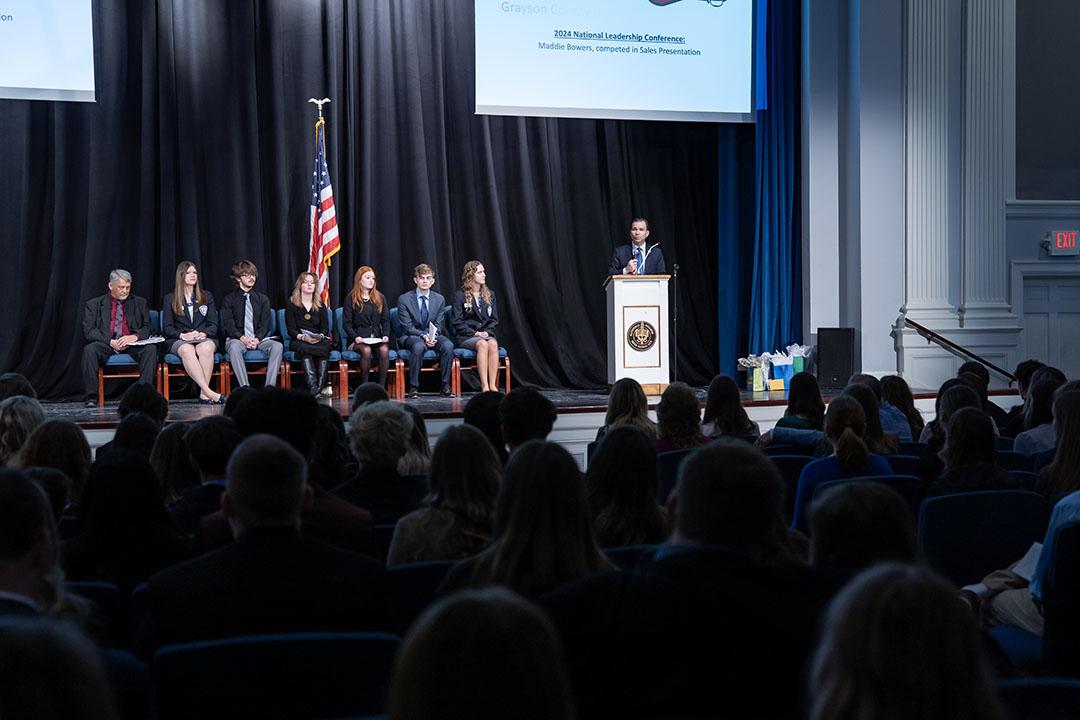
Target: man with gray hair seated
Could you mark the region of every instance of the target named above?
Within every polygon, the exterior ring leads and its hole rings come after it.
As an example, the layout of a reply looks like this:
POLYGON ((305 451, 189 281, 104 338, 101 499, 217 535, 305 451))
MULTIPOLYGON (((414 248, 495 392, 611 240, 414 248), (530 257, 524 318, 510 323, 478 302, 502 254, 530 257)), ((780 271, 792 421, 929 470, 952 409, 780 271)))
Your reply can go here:
POLYGON ((138 346, 131 344, 149 337, 150 326, 147 302, 144 298, 131 294, 132 278, 128 270, 114 269, 109 275, 106 294, 88 300, 84 308, 83 331, 87 343, 84 347, 81 364, 85 393, 85 403, 89 408, 96 405, 98 367, 112 354, 126 353, 132 356, 140 365, 140 381, 154 386, 158 355, 157 345, 138 346))
POLYGON ((161 645, 253 634, 298 632, 391 630, 383 567, 367 557, 300 537, 301 511, 312 502, 305 459, 285 441, 269 435, 253 435, 237 446, 228 463, 221 506, 236 542, 161 572, 150 579, 145 595, 145 619, 136 638, 136 652, 147 658, 161 645))

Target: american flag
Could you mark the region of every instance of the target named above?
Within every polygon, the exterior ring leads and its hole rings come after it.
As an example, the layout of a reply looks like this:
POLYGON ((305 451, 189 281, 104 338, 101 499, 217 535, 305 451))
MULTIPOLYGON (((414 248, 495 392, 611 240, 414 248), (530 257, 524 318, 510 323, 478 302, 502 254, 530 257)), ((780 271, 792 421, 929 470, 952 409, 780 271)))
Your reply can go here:
POLYGON ((326 161, 325 142, 325 120, 321 117, 316 124, 316 150, 312 185, 310 215, 309 272, 316 274, 318 281, 317 290, 324 304, 329 304, 328 271, 332 257, 340 250, 340 246, 332 188, 326 161))

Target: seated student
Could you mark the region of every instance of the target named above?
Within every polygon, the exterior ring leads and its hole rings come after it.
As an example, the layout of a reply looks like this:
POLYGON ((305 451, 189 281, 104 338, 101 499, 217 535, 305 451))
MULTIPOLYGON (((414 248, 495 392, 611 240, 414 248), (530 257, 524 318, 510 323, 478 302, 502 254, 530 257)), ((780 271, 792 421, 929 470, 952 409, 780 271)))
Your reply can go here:
POLYGON ((183 261, 177 266, 174 291, 164 297, 162 313, 162 329, 169 352, 181 357, 185 371, 200 390, 199 400, 201 404, 224 404, 224 396, 210 388, 209 383, 212 378, 219 318, 212 294, 202 289, 196 265, 189 261, 183 261))
POLYGON ((377 355, 378 386, 385 388, 389 364, 390 335, 391 331, 388 300, 377 288, 374 268, 364 265, 357 269, 354 278, 354 284, 342 312, 342 322, 348 348, 361 355, 361 385, 368 382, 373 355, 377 355))
POLYGON ((37 394, 32 385, 26 377, 18 373, 12 372, 0 374, 0 402, 14 396, 25 396, 33 399, 37 399, 37 394))
POLYGON ((304 271, 298 275, 285 310, 286 331, 292 342, 291 346, 301 361, 308 389, 313 396, 321 395, 327 386, 329 358, 332 344, 331 340, 332 332, 320 295, 316 291, 318 280, 316 274, 304 271))
POLYGON ((36 428, 45 422, 44 410, 36 399, 20 395, 16 395, 0 401, 0 466, 13 463, 26 440, 36 428))
POLYGON ((777 718, 796 717, 801 708, 804 672, 816 639, 819 616, 844 577, 792 561, 781 517, 783 483, 774 464, 748 443, 723 439, 693 454, 683 465, 672 505, 673 529, 671 539, 648 561, 627 572, 611 573, 565 586, 541 599, 562 638, 582 718, 683 717, 777 718))
POLYGON ((830 603, 810 682, 810 720, 849 720, 853 718, 921 718, 925 720, 1003 720, 1004 713, 1000 707, 980 635, 970 612, 956 599, 955 590, 926 568, 889 564, 872 568, 859 575, 830 603))
POLYGON ((927 497, 940 495, 989 490, 1021 489, 1021 483, 1006 471, 997 465, 995 459, 996 438, 993 422, 980 407, 965 407, 954 413, 948 420, 946 442, 941 455, 944 462, 944 470, 940 477, 929 484, 924 491, 927 497))
POLYGON ((476 428, 482 432, 493 447, 500 461, 500 466, 505 465, 508 456, 499 415, 499 409, 504 395, 494 391, 476 394, 467 402, 463 411, 463 420, 465 424, 476 428))
POLYGON ((420 410, 408 403, 401 406, 412 418, 412 430, 407 444, 405 453, 399 461, 396 469, 400 475, 427 475, 430 467, 432 453, 425 420, 420 410))
POLYGON ((382 566, 365 557, 300 537, 301 509, 311 501, 305 459, 284 441, 268 435, 255 435, 240 443, 229 462, 222 507, 237 541, 151 577, 145 595, 145 619, 137 634, 136 651, 149 658, 161 645, 251 634, 295 632, 386 630, 391 627, 382 566))
POLYGON ((952 417, 962 409, 981 409, 981 403, 977 393, 968 383, 957 380, 950 380, 941 385, 943 389, 936 398, 937 416, 928 427, 932 429, 928 436, 928 441, 922 453, 915 473, 927 484, 935 481, 946 469, 941 454, 947 441, 948 429, 952 417))
POLYGON ((920 412, 915 408, 913 395, 906 381, 898 375, 891 375, 881 378, 882 402, 898 409, 907 419, 910 429, 912 438, 919 438, 925 426, 925 422, 920 412))
MULTIPOLYGON (((854 399, 862 405, 866 420, 866 431, 862 439, 872 453, 887 454, 897 453, 899 446, 897 433, 891 432, 886 432, 883 425, 878 400, 872 385, 862 382, 858 382, 847 385, 842 392, 843 395, 854 399)), ((903 420, 904 427, 907 427, 906 420, 903 420)))
POLYGON ((1034 455, 1054 448, 1056 441, 1053 425, 1053 402, 1055 393, 1062 384, 1055 379, 1036 379, 1029 392, 1024 415, 1024 431, 1018 434, 1014 440, 1013 451, 1025 455, 1034 455))
POLYGON ((409 354, 408 367, 408 397, 419 398, 419 379, 424 353, 430 349, 438 353, 441 376, 441 394, 445 397, 453 396, 451 382, 454 342, 441 334, 440 317, 445 305, 444 297, 431 289, 435 281, 434 269, 423 263, 415 267, 413 280, 417 290, 404 293, 398 299, 398 319, 403 335, 400 339, 401 349, 409 354), (434 335, 430 329, 433 324, 437 328, 434 335))
POLYGON ((221 323, 225 338, 225 350, 230 359, 230 364, 240 387, 250 386, 244 355, 248 350, 260 350, 268 355, 265 385, 272 386, 276 384, 283 353, 283 342, 269 337, 273 313, 267 295, 253 290, 259 273, 257 267, 249 260, 242 260, 231 266, 232 279, 238 287, 222 299, 221 323))
POLYGON ((21 449, 11 465, 16 468, 41 467, 51 467, 62 471, 71 479, 72 485, 68 511, 73 512, 77 509, 82 497, 92 460, 91 451, 84 432, 80 427, 71 421, 56 419, 51 419, 42 423, 28 436, 21 449))
POLYGON ((405 638, 396 660, 388 700, 390 720, 442 720, 449 717, 492 720, 504 718, 518 720, 572 720, 575 716, 572 697, 561 648, 551 622, 538 608, 512 592, 498 588, 460 592, 436 603, 422 615, 405 638))
POLYGON ((1031 359, 1019 362, 1013 373, 1016 378, 1017 392, 1023 402, 1012 407, 1008 410, 1009 421, 1001 432, 1001 437, 1014 438, 1019 433, 1023 431, 1023 419, 1027 396, 1035 373, 1046 365, 1036 360, 1031 359))
POLYGON ((169 508, 169 514, 174 523, 186 533, 191 534, 196 531, 202 518, 217 511, 220 507, 220 496, 224 492, 226 467, 232 453, 241 441, 242 437, 231 419, 219 415, 202 419, 189 426, 185 438, 192 464, 196 471, 199 484, 184 490, 176 504, 169 508))
POLYGON ((1073 492, 1080 490, 1080 443, 1074 442, 1080 432, 1080 391, 1074 390, 1060 393, 1055 400, 1053 408, 1053 423, 1057 440, 1052 461, 1042 469, 1034 489, 1044 495, 1051 507, 1062 497, 1073 492))
POLYGON ((482 551, 491 541, 496 502, 502 470, 501 464, 491 445, 480 431, 466 424, 449 427, 440 437, 433 456, 429 478, 430 492, 421 508, 406 515, 397 522, 389 549, 387 565, 437 560, 461 560, 482 551))
POLYGON ((988 394, 990 382, 990 376, 988 368, 982 363, 977 361, 967 361, 959 367, 957 373, 957 377, 967 374, 973 375, 977 381, 977 390, 983 403, 983 409, 992 420, 997 428, 1006 427, 1009 421, 1009 412, 990 400, 988 394))
POLYGON ((154 384, 158 359, 158 348, 154 345, 133 345, 136 341, 147 339, 150 330, 149 315, 146 301, 138 296, 130 295, 132 284, 131 273, 122 269, 115 269, 109 273, 107 294, 88 300, 85 306, 83 320, 83 334, 87 342, 83 350, 81 365, 84 384, 86 407, 96 406, 98 368, 106 358, 115 353, 129 354, 139 362, 141 382, 154 384))
POLYGON ((511 453, 519 446, 531 440, 545 440, 552 430, 557 414, 554 404, 534 388, 519 385, 502 398, 499 407, 499 416, 503 437, 511 453))
POLYGON ((150 462, 155 471, 159 482, 158 495, 164 506, 168 508, 178 502, 182 494, 187 490, 198 485, 199 481, 198 472, 192 463, 185 437, 187 431, 190 427, 190 423, 174 422, 165 426, 158 435, 150 454, 150 462))
POLYGON ((882 562, 920 563, 924 559, 916 535, 915 522, 909 505, 895 489, 880 483, 864 482, 838 484, 819 493, 810 506, 808 524, 810 532, 810 561, 815 566, 855 572, 882 562))
POLYGON ((478 260, 471 260, 465 264, 462 272, 461 289, 455 290, 452 301, 452 325, 457 346, 476 352, 478 373, 480 378, 482 392, 498 390, 499 353, 496 333, 498 318, 495 295, 486 284, 486 269, 478 260))
POLYGON ((822 483, 847 478, 865 476, 894 475, 894 472, 886 459, 878 454, 871 453, 863 439, 867 428, 866 416, 862 405, 852 397, 841 395, 829 404, 825 422, 825 437, 833 449, 833 455, 812 461, 803 468, 798 481, 793 516, 792 527, 801 530, 806 529, 806 512, 813 498, 815 488, 822 483))
POLYGON ((615 569, 596 544, 580 472, 576 463, 566 450, 557 444, 536 440, 524 444, 512 454, 505 470, 496 508, 492 543, 485 551, 453 566, 441 587, 441 592, 500 585, 533 599, 568 582, 615 569))
POLYGON ((648 435, 635 426, 622 426, 610 431, 589 462, 585 479, 586 495, 598 543, 605 548, 642 544, 655 544, 663 541, 668 535, 668 523, 662 508, 657 505, 658 482, 656 454, 648 435))
MULTIPOLYGON (((146 414, 139 412, 133 412, 126 415, 117 426, 113 439, 110 444, 109 451, 116 449, 126 449, 136 452, 148 460, 161 428, 160 424, 153 418, 146 414)), ((96 454, 96 458, 104 457, 108 452, 99 448, 96 454)))
POLYGON ((776 427, 804 430, 823 430, 825 407, 816 377, 808 372, 801 372, 793 375, 788 392, 788 404, 783 417, 776 422, 776 427))
POLYGON ((658 453, 679 449, 693 448, 709 443, 711 439, 701 433, 700 416, 700 407, 696 394, 689 386, 681 382, 671 383, 665 390, 657 407, 657 418, 658 438, 654 445, 658 453))
POLYGON ((701 422, 701 433, 711 437, 717 437, 723 435, 756 436, 760 434, 758 424, 750 420, 741 404, 740 391, 734 380, 725 375, 718 375, 713 378, 708 388, 705 407, 701 422))
POLYGON ((623 426, 632 426, 637 427, 647 434, 654 442, 657 436, 656 425, 648 416, 648 403, 647 398, 640 384, 632 378, 621 378, 615 382, 610 391, 604 425, 598 429, 596 437, 597 442, 603 439, 608 430, 623 426))
POLYGON ((872 426, 878 424, 884 433, 893 436, 900 442, 908 442, 912 441, 911 429, 906 416, 897 408, 883 401, 881 381, 876 377, 868 374, 858 373, 850 378, 848 388, 854 385, 860 385, 868 388, 872 391, 877 408, 875 414, 877 421, 871 419, 869 409, 864 406, 868 413, 868 429, 871 434, 870 443, 874 442, 871 438, 876 434, 872 426))

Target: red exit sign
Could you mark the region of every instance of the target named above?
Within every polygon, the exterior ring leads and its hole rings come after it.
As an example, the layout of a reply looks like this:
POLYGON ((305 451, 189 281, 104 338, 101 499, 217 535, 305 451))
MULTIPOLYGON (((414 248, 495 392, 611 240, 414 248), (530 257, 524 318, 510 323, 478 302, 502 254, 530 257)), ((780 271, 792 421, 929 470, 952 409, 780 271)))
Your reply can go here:
POLYGON ((1080 231, 1074 230, 1060 230, 1056 231, 1051 231, 1048 246, 1049 255, 1053 256, 1074 255, 1080 255, 1080 248, 1078 248, 1078 235, 1080 235, 1080 231))

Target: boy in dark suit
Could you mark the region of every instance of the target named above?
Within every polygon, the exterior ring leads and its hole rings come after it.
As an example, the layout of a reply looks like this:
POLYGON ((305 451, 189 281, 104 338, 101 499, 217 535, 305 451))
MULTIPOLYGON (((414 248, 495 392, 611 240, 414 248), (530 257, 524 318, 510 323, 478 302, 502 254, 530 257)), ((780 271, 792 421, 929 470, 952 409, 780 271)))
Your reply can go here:
POLYGON ((283 353, 283 342, 266 337, 270 334, 272 312, 268 296, 253 290, 258 274, 257 267, 249 260, 241 260, 232 266, 232 278, 238 288, 223 298, 220 314, 225 337, 225 349, 240 387, 250 386, 245 361, 245 352, 259 350, 267 355, 266 386, 275 386, 283 353))
POLYGON ((440 316, 445 306, 445 301, 442 295, 431 290, 435 280, 434 270, 428 264, 421 264, 415 267, 413 280, 417 290, 402 294, 398 301, 397 316, 403 335, 400 341, 401 348, 409 353, 409 380, 408 397, 419 398, 419 376, 425 351, 431 349, 438 353, 441 373, 441 394, 445 397, 451 397, 453 393, 450 386, 453 358, 454 342, 442 334, 441 328, 436 336, 431 335, 429 329, 431 323, 440 328, 440 316))

